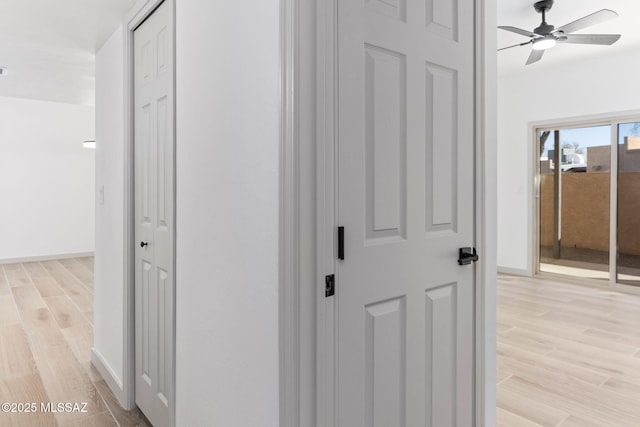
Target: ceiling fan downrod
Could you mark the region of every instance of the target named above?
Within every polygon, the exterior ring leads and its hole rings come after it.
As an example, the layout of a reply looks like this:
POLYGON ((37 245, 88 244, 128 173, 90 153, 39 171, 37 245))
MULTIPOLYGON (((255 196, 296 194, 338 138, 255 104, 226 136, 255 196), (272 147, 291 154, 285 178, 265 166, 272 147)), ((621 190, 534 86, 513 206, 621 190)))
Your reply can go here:
POLYGON ((543 35, 551 33, 556 28, 552 25, 547 24, 546 19, 546 13, 552 8, 553 4, 553 0, 544 0, 534 3, 534 9, 542 15, 542 21, 539 27, 534 29, 534 33, 539 35, 543 35))

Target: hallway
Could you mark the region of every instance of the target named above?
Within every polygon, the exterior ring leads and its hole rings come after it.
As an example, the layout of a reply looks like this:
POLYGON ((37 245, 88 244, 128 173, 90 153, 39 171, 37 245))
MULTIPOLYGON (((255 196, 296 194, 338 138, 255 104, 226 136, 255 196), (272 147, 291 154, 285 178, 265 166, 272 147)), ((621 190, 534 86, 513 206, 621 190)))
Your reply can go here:
POLYGON ((5 426, 149 426, 144 417, 138 410, 128 412, 121 409, 105 382, 91 364, 91 348, 93 340, 93 257, 86 257, 0 265, 0 403, 37 404, 35 413, 6 412, 6 407, 0 414, 0 425, 5 426), (50 402, 54 408, 61 403, 80 404, 69 413, 42 410, 41 404, 50 402))

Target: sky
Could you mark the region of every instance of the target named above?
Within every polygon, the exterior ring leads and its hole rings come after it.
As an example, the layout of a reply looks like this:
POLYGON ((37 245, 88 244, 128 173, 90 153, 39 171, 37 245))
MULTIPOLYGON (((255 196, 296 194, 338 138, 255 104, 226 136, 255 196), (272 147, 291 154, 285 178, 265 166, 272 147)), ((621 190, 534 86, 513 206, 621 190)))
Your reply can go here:
MULTIPOLYGON (((579 143, 578 149, 584 149, 584 154, 586 158, 586 147, 610 145, 611 137, 611 126, 606 125, 604 126, 595 126, 560 130, 560 137, 561 145, 567 143, 579 143)), ((619 134, 620 143, 626 135, 637 134, 640 127, 640 124, 632 123, 620 125, 619 134)), ((554 145, 554 133, 552 132, 545 144, 545 150, 542 155, 543 158, 548 158, 548 149, 553 149, 554 145)))

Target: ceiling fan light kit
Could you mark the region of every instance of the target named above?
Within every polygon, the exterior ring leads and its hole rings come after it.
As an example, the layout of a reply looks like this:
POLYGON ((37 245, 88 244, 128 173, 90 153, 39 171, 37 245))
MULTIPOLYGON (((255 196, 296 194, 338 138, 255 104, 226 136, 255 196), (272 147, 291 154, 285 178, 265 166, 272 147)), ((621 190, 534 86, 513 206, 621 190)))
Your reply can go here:
POLYGON ((534 9, 542 15, 542 23, 532 31, 533 32, 510 26, 499 26, 498 28, 524 36, 529 37, 529 41, 499 49, 499 51, 515 47, 531 44, 532 48, 530 55, 526 63, 528 65, 538 61, 542 58, 544 51, 555 46, 558 43, 605 45, 612 45, 622 36, 618 34, 571 34, 589 26, 601 23, 618 16, 617 12, 607 9, 603 9, 558 28, 546 22, 546 13, 550 10, 553 5, 553 0, 543 0, 534 3, 534 9))
POLYGON ((545 50, 555 46, 557 43, 556 39, 552 36, 546 36, 544 37, 538 38, 534 40, 532 45, 532 49, 537 50, 545 50))

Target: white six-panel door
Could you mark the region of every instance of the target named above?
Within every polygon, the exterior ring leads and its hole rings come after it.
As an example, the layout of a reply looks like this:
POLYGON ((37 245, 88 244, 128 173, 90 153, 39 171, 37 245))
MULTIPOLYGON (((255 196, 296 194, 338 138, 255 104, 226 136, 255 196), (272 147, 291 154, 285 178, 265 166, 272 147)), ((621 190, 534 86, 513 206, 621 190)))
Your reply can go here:
POLYGON ((473 425, 474 267, 457 265, 459 247, 474 246, 474 2, 470 0, 339 0, 338 5, 338 224, 345 227, 345 260, 337 262, 336 319, 336 424, 341 427, 444 427, 473 425))
POLYGON ((155 427, 171 426, 174 401, 173 367, 174 353, 174 130, 174 94, 173 85, 174 75, 173 30, 168 5, 165 1, 134 32, 134 78, 135 224, 135 379, 136 403, 155 427))

